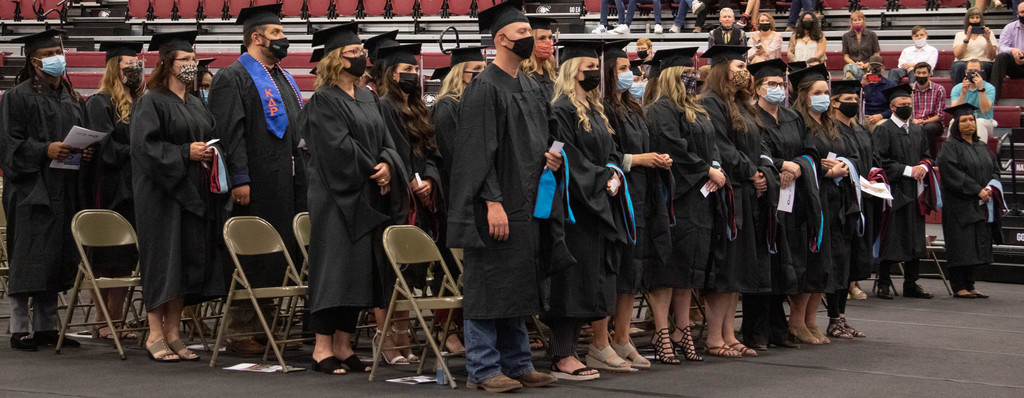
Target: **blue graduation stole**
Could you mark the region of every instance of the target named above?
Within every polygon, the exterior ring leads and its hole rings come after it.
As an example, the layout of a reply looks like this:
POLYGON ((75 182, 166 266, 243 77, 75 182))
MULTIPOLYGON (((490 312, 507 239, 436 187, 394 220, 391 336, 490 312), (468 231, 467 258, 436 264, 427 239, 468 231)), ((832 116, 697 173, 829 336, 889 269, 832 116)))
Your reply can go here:
POLYGON ((567 219, 568 223, 575 224, 575 219, 571 207, 569 199, 569 190, 568 188, 570 175, 569 170, 568 158, 563 149, 561 152, 563 163, 562 168, 565 174, 564 184, 559 184, 553 173, 553 171, 547 168, 543 171, 539 182, 538 189, 537 199, 535 204, 534 217, 540 219, 549 219, 554 200, 555 192, 564 191, 567 219))
POLYGON ((635 244, 637 239, 636 232, 635 218, 634 211, 628 187, 628 182, 626 181, 625 174, 619 167, 612 163, 607 163, 606 167, 612 168, 620 177, 622 187, 622 191, 619 195, 620 201, 624 201, 623 212, 623 217, 627 234, 631 244, 635 244))
MULTIPOLYGON (((855 190, 856 198, 859 211, 858 212, 858 216, 857 233, 858 237, 863 237, 865 225, 865 219, 863 214, 862 193, 859 182, 860 178, 858 171, 852 161, 844 157, 837 157, 837 160, 846 164, 849 170, 849 177, 855 190)), ((833 178, 836 185, 840 185, 842 178, 833 178)))
MULTIPOLYGON (((819 212, 819 227, 817 233, 817 238, 815 242, 812 238, 810 251, 815 253, 819 252, 821 243, 823 238, 823 229, 824 225, 823 212, 819 212)), ((817 166, 814 160, 811 156, 807 155, 802 155, 801 157, 805 158, 809 163, 814 171, 815 177, 816 178, 812 178, 819 187, 817 175, 817 166)))
MULTIPOLYGON (((289 124, 289 120, 284 108, 283 98, 268 70, 248 53, 244 53, 237 59, 245 68, 253 80, 260 97, 267 127, 270 132, 278 138, 282 138, 289 124)), ((291 85, 296 95, 300 93, 292 76, 282 69, 282 72, 291 85)), ((303 102, 299 97, 300 109, 303 102)))

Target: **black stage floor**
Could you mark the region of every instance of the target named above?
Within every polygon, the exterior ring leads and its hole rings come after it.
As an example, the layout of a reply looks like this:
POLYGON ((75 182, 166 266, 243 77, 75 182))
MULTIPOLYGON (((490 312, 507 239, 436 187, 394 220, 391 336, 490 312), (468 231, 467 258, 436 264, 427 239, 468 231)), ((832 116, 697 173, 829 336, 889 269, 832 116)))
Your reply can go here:
MULTIPOLYGON (((681 365, 655 365, 652 370, 627 375, 603 374, 600 380, 580 383, 559 382, 556 387, 520 391, 518 395, 577 396, 618 396, 637 395, 671 397, 709 396, 724 397, 846 397, 899 396, 1024 397, 1024 285, 978 283, 979 288, 993 297, 989 299, 954 299, 946 295, 939 281, 925 280, 921 283, 938 297, 932 300, 911 299, 851 301, 848 306, 848 321, 868 335, 866 339, 836 341, 824 346, 804 346, 799 349, 773 349, 756 358, 742 359, 707 358, 703 363, 685 362, 681 365)), ((114 346, 83 339, 83 347, 56 355, 51 351, 19 352, 10 349, 7 333, 0 335, 0 397, 74 396, 91 397, 265 397, 483 395, 466 389, 464 359, 455 357, 450 361, 460 385, 456 390, 430 383, 415 386, 386 383, 383 379, 414 375, 414 366, 384 368, 377 382, 367 382, 365 374, 327 376, 307 371, 285 374, 264 374, 208 368, 208 362, 165 364, 150 362, 142 349, 132 345, 125 361, 118 360, 114 346)), ((288 352, 290 364, 308 367, 309 345, 299 352, 288 352)), ((217 359, 221 367, 254 360, 227 354, 217 359)), ((541 369, 551 366, 539 350, 535 352, 535 364, 541 369)), ((828 320, 822 312, 818 324, 823 329, 828 320)), ((10 311, 5 301, 0 314, 10 311)), ((0 320, 0 327, 6 328, 6 321, 0 320)), ((359 354, 370 356, 368 348, 359 354)), ((639 344, 647 335, 635 339, 639 344)))

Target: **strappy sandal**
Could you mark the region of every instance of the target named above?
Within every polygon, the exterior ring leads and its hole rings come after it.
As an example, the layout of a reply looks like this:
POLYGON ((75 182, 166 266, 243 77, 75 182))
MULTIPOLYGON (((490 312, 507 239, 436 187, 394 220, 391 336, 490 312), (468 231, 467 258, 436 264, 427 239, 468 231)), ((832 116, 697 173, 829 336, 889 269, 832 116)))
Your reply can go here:
POLYGON ((361 361, 356 354, 353 354, 348 357, 344 359, 339 359, 339 363, 347 367, 349 371, 357 373, 361 373, 368 372, 371 370, 370 366, 361 361))
MULTIPOLYGON (((408 361, 411 364, 420 362, 420 358, 414 354, 411 348, 407 348, 404 350, 409 350, 409 355, 403 355, 408 361)), ((411 329, 406 329, 402 331, 397 330, 394 325, 391 325, 393 335, 405 335, 410 336, 410 344, 412 344, 411 339, 411 329)))
POLYGON ((655 349, 655 356, 657 360, 664 364, 671 364, 676 365, 681 363, 676 352, 670 336, 668 328, 663 328, 655 333, 651 342, 655 349))
POLYGON ((830 319, 829 325, 827 329, 827 332, 829 336, 834 338, 853 339, 854 337, 849 329, 844 328, 839 319, 835 318, 836 319, 830 319))
MULTIPOLYGON (((113 333, 104 334, 99 331, 105 329, 109 330, 109 328, 105 326, 102 327, 98 326, 93 326, 91 330, 91 335, 93 339, 113 340, 113 333)), ((121 338, 124 339, 123 335, 121 338)))
POLYGON ((818 345, 823 343, 815 337, 806 327, 793 328, 791 327, 788 332, 790 339, 796 343, 818 345))
POLYGON ((173 363, 181 361, 176 353, 170 349, 165 341, 161 340, 146 347, 149 358, 154 361, 164 363, 173 363), (176 358, 167 358, 172 356, 176 358))
POLYGON ((864 338, 867 336, 862 332, 853 328, 848 324, 845 317, 839 318, 841 324, 844 329, 848 330, 853 337, 860 338, 864 338))
POLYGON ((742 356, 742 353, 734 350, 725 345, 717 347, 706 345, 705 350, 705 355, 709 355, 714 356, 728 358, 738 358, 742 356))
POLYGON ((314 360, 312 364, 312 371, 318 372, 329 375, 344 375, 348 373, 343 366, 343 362, 333 355, 325 358, 318 362, 314 360))
POLYGON ((635 347, 631 342, 628 342, 624 345, 618 345, 613 340, 610 344, 618 356, 630 362, 631 367, 638 369, 650 369, 651 365, 650 361, 639 353, 635 347))
POLYGON ((595 369, 588 367, 583 367, 570 372, 565 372, 558 368, 557 364, 562 358, 557 357, 553 359, 551 369, 553 376, 560 380, 577 381, 587 381, 600 378, 600 373, 595 369), (595 372, 591 374, 583 374, 588 372, 595 372))
POLYGON ((171 349, 178 355, 181 360, 186 361, 199 361, 200 356, 191 350, 186 347, 182 340, 179 339, 175 341, 168 344, 171 349))
POLYGON ((539 337, 534 336, 530 338, 530 348, 531 350, 535 350, 540 349, 544 347, 544 343, 542 339, 539 337))
POLYGON ((591 344, 588 349, 588 353, 585 364, 588 367, 600 370, 606 370, 612 372, 628 373, 637 370, 632 368, 630 362, 623 359, 617 355, 615 351, 610 345, 600 350, 591 344))
POLYGON ((751 357, 755 357, 759 356, 756 351, 746 346, 740 342, 738 342, 731 345, 728 345, 729 349, 733 350, 740 353, 743 356, 751 357))
POLYGON ((825 336, 817 329, 816 325, 805 326, 811 334, 823 344, 830 344, 831 341, 825 336))
POLYGON ((376 329, 376 333, 373 339, 372 344, 373 353, 376 357, 377 351, 381 351, 381 357, 387 365, 400 366, 410 365, 410 363, 406 357, 400 354, 389 359, 386 351, 399 351, 394 349, 387 349, 382 347, 384 338, 385 339, 392 334, 388 333, 382 333, 381 329, 376 329))
POLYGON ((682 351, 684 358, 688 361, 704 361, 703 357, 699 355, 695 348, 691 333, 691 327, 679 328, 677 325, 676 328, 683 334, 683 338, 679 341, 672 341, 673 344, 677 351, 682 351))

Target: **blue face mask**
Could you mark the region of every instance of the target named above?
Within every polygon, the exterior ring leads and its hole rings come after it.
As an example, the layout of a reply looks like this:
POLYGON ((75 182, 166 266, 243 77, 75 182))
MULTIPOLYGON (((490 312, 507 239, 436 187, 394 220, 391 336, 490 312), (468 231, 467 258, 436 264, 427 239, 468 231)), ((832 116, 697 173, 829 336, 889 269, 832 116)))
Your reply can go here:
POLYGON ((633 86, 633 82, 634 76, 632 71, 627 71, 622 73, 618 74, 617 88, 621 91, 629 90, 633 86))
POLYGON ((641 83, 643 84, 637 83, 639 84, 632 84, 629 88, 630 93, 633 98, 638 100, 642 99, 645 92, 646 87, 646 83, 641 83))
POLYGON ((821 113, 825 112, 829 107, 831 102, 828 95, 821 95, 811 96, 811 101, 810 108, 815 111, 821 113))
POLYGON ((785 90, 781 87, 776 87, 774 88, 767 88, 767 93, 764 97, 769 103, 779 104, 783 103, 786 99, 786 94, 785 90))
POLYGON ((54 77, 62 75, 66 66, 65 55, 56 55, 50 57, 39 59, 42 63, 41 70, 47 74, 54 77))
POLYGON ((209 99, 209 90, 199 89, 200 97, 204 103, 208 103, 209 99))

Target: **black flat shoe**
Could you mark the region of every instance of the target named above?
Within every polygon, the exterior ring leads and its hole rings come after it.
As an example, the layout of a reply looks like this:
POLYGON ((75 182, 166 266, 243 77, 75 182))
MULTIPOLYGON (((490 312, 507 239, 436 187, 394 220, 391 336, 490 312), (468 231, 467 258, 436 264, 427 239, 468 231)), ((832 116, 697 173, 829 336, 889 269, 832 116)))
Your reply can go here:
POLYGON ((975 290, 972 290, 971 293, 972 294, 977 298, 981 299, 985 299, 991 297, 988 295, 982 294, 982 293, 975 290))
MULTIPOLYGON (((58 331, 44 331, 42 332, 35 332, 33 337, 37 346, 56 346, 59 338, 58 331)), ((65 337, 63 343, 63 348, 76 348, 80 347, 80 343, 66 336, 65 337)))
POLYGON ((332 355, 318 362, 313 360, 312 366, 312 370, 316 372, 320 372, 324 374, 333 375, 345 375, 347 372, 343 365, 343 361, 332 355), (336 371, 341 370, 341 373, 336 371))
POLYGON ((370 366, 361 361, 356 354, 353 354, 348 357, 340 360, 343 365, 348 368, 349 371, 358 373, 370 371, 370 366))
POLYGON ((773 342, 769 344, 770 349, 771 348, 779 348, 777 347, 786 348, 800 348, 800 345, 787 340, 783 340, 779 342, 773 342))
POLYGON ((877 290, 876 297, 880 299, 893 300, 894 298, 892 291, 892 287, 887 285, 878 285, 877 290))
POLYGON ((33 338, 29 336, 29 333, 13 333, 10 339, 11 348, 24 351, 38 351, 38 346, 33 338))
POLYGON ((970 293, 966 294, 954 294, 953 298, 960 298, 973 299, 978 297, 974 294, 970 293))
POLYGON ((907 298, 911 298, 932 299, 934 296, 931 294, 924 291, 920 286, 915 283, 911 286, 904 286, 904 291, 903 295, 907 298))

